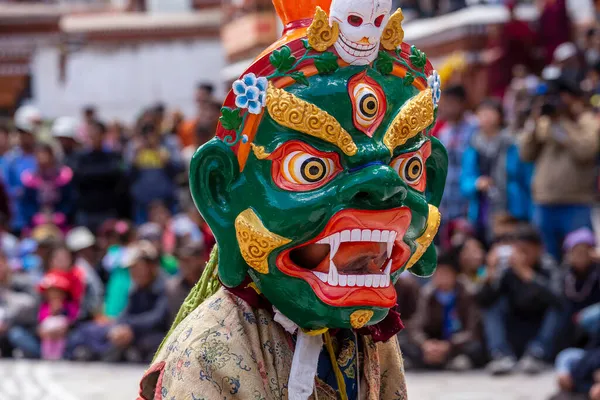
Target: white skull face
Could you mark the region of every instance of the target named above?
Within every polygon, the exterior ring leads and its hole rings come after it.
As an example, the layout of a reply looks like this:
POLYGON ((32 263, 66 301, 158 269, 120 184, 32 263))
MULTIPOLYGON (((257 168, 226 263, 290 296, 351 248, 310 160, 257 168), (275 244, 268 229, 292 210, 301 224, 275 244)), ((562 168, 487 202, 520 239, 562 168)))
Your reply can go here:
POLYGON ((348 63, 354 65, 366 65, 371 63, 377 58, 381 36, 390 16, 392 4, 392 0, 333 0, 330 13, 330 24, 337 22, 340 29, 340 34, 336 43, 335 47, 341 58, 348 63))

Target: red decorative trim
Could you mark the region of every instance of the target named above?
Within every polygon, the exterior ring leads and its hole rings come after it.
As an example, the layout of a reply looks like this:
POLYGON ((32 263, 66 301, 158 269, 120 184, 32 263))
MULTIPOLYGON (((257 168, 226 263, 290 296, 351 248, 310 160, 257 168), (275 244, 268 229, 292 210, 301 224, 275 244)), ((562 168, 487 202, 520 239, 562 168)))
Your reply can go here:
POLYGON ((298 21, 293 21, 289 23, 284 27, 283 34, 284 35, 289 31, 301 28, 306 28, 310 26, 313 20, 312 18, 305 18, 307 19, 296 20, 298 21))
POLYGON ((272 180, 282 189, 291 191, 300 192, 314 190, 323 186, 332 180, 337 174, 343 170, 337 153, 333 152, 322 152, 303 142, 297 141, 289 141, 278 148, 269 158, 272 162, 272 180), (307 184, 292 181, 286 176, 294 176, 293 167, 296 165, 290 165, 294 160, 287 160, 288 156, 294 152, 298 152, 298 156, 305 155, 321 159, 326 163, 328 168, 332 168, 323 179, 318 182, 307 184))
POLYGON ((159 363, 152 366, 145 374, 140 383, 139 398, 136 400, 163 400, 162 391, 162 384, 165 371, 166 362, 163 361, 159 363), (155 386, 154 395, 152 398, 148 398, 144 397, 143 391, 144 387, 144 382, 150 375, 160 371, 160 373, 155 386))

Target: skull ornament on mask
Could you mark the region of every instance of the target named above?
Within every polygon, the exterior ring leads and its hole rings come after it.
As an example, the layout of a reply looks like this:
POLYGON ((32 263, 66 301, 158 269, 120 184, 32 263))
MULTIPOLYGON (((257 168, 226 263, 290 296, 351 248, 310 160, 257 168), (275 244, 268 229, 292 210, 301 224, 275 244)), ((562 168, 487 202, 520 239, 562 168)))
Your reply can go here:
POLYGON ((340 34, 335 44, 335 48, 342 59, 346 62, 353 65, 367 65, 373 62, 377 57, 382 33, 389 19, 392 5, 391 0, 333 0, 330 13, 330 25, 336 22, 339 26, 340 34))

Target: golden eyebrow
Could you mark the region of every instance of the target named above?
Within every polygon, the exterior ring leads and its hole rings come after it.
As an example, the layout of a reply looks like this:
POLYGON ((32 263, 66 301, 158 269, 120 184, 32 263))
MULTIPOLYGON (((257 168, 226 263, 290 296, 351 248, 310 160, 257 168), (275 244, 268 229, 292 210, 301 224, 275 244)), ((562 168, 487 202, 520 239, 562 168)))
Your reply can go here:
POLYGON ((274 121, 283 126, 314 137, 335 145, 348 156, 352 156, 356 154, 358 149, 351 136, 340 124, 335 118, 315 105, 307 102, 282 89, 279 89, 270 84, 267 90, 267 107, 269 114, 274 121))
POLYGON ((426 89, 412 98, 404 105, 391 124, 383 138, 383 142, 392 154, 397 147, 403 145, 409 140, 430 126, 434 120, 434 107, 432 93, 431 89, 426 89))

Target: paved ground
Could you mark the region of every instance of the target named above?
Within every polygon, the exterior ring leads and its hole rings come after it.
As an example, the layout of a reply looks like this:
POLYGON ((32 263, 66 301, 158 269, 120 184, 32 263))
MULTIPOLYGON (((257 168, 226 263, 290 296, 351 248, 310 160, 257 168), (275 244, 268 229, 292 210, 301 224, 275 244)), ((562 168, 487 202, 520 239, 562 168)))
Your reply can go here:
MULTIPOLYGON (((135 400, 137 392, 137 383, 143 372, 143 367, 94 364, 51 363, 19 361, 1 361, 0 366, 0 400, 135 400)), ((549 374, 534 378, 519 376, 493 380, 483 373, 464 375, 441 373, 439 374, 409 374, 408 379, 410 400, 546 400, 555 388, 553 377, 549 374)))
POLYGON ((471 374, 434 373, 422 374, 408 374, 407 381, 410 400, 546 400, 557 391, 553 375, 549 373, 536 377, 529 377, 516 375, 502 378, 493 378, 482 372, 471 374))

